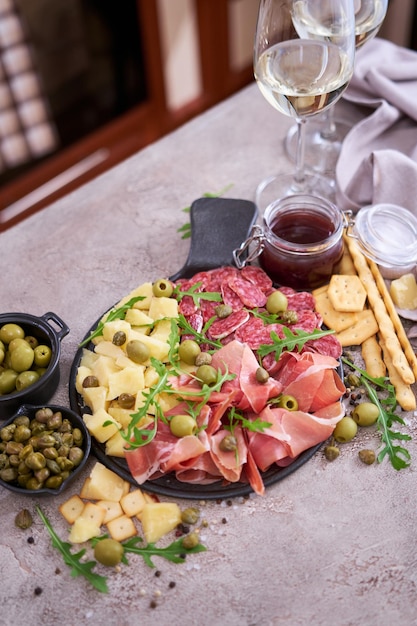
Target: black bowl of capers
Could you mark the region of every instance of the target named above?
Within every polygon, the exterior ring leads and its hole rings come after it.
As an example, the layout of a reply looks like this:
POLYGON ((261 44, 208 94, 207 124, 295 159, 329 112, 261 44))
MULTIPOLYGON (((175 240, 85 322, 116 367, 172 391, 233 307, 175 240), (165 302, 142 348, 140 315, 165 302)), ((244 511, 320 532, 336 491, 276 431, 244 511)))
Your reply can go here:
POLYGON ((39 317, 24 313, 10 313, 0 314, 0 422, 14 414, 20 406, 26 403, 39 404, 48 402, 58 387, 60 376, 59 364, 61 349, 61 341, 69 332, 69 328, 55 313, 49 312, 39 317))
POLYGON ((91 449, 91 437, 81 417, 68 408, 56 405, 22 405, 16 414, 3 423, 0 429, 0 485, 10 490, 23 495, 55 495, 62 492, 82 470, 86 463, 91 449))

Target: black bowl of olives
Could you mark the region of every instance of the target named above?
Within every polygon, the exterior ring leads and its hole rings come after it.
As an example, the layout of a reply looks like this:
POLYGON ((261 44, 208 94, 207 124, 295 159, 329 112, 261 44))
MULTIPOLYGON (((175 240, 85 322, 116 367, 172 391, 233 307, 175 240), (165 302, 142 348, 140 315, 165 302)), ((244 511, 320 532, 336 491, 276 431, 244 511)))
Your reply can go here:
POLYGON ((39 317, 24 313, 10 313, 0 314, 0 422, 14 414, 21 405, 28 402, 35 404, 45 403, 51 398, 58 386, 60 377, 59 362, 61 350, 61 341, 69 332, 69 328, 55 313, 49 312, 39 317))
POLYGON ((56 495, 62 492, 82 470, 86 463, 91 449, 91 437, 81 417, 70 409, 56 405, 28 405, 20 406, 16 414, 1 425, 0 432, 0 485, 10 490, 23 495, 56 495))

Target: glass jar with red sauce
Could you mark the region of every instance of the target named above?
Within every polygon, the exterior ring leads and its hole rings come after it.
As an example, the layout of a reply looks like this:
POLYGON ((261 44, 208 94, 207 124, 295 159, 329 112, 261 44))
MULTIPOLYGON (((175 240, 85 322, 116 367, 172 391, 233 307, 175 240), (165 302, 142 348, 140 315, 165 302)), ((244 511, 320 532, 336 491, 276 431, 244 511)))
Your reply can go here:
MULTIPOLYGON (((256 242, 257 249, 255 253, 249 256, 249 261, 259 256, 259 264, 277 284, 291 287, 300 290, 312 290, 328 282, 343 254, 343 230, 346 223, 344 213, 335 205, 326 199, 306 194, 297 194, 280 199, 270 204, 264 212, 262 227, 255 226, 250 239, 256 242)), ((249 240, 242 245, 241 250, 248 246, 249 240)), ((239 252, 235 252, 235 261, 238 261, 239 252)))

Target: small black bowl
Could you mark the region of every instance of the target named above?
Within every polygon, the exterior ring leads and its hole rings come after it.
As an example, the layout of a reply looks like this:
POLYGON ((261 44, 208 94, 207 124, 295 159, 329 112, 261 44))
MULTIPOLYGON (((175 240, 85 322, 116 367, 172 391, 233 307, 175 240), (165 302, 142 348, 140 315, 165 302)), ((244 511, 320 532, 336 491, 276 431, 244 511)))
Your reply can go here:
POLYGON ((59 405, 32 405, 28 404, 20 407, 14 415, 1 425, 1 429, 14 422, 17 417, 27 415, 31 421, 38 410, 46 407, 51 409, 54 413, 60 411, 62 414, 63 419, 68 419, 73 426, 81 430, 83 437, 82 449, 84 453, 82 461, 69 474, 69 475, 58 488, 50 488, 44 487, 34 490, 27 489, 20 486, 14 482, 6 482, 0 478, 0 486, 4 487, 9 490, 22 495, 34 496, 43 495, 56 495, 65 490, 68 486, 84 468, 87 462, 91 449, 91 437, 83 420, 79 415, 70 409, 59 405))
POLYGON ((7 323, 15 323, 22 327, 26 335, 34 336, 39 342, 51 346, 52 356, 46 372, 33 384, 22 390, 0 396, 0 422, 14 414, 21 405, 25 403, 38 404, 45 403, 51 398, 58 386, 60 378, 59 362, 61 350, 61 341, 69 332, 69 327, 54 313, 48 312, 39 317, 24 313, 8 313, 0 314, 0 327, 7 323), (52 326, 50 322, 55 323, 57 330, 52 326))

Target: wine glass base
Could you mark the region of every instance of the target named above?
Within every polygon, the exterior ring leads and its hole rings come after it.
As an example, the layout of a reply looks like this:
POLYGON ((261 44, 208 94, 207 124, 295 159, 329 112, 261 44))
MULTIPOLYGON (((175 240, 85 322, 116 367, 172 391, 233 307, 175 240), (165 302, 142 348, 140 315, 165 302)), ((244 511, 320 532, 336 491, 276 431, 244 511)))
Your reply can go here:
MULTIPOLYGON (((317 172, 334 180, 336 166, 339 156, 343 140, 352 127, 347 121, 340 119, 334 119, 334 132, 331 134, 326 134, 327 126, 326 120, 317 116, 317 118, 309 118, 305 126, 305 167, 311 171, 317 172)), ((289 129, 285 141, 285 150, 291 161, 295 162, 297 145, 297 126, 295 125, 289 129)))
POLYGON ((317 173, 306 173, 302 183, 296 183, 293 175, 281 174, 271 176, 260 183, 256 189, 255 200, 258 209, 259 215, 263 215, 266 208, 273 202, 281 198, 297 194, 306 194, 323 197, 332 202, 335 202, 335 186, 334 182, 329 180, 317 173))

